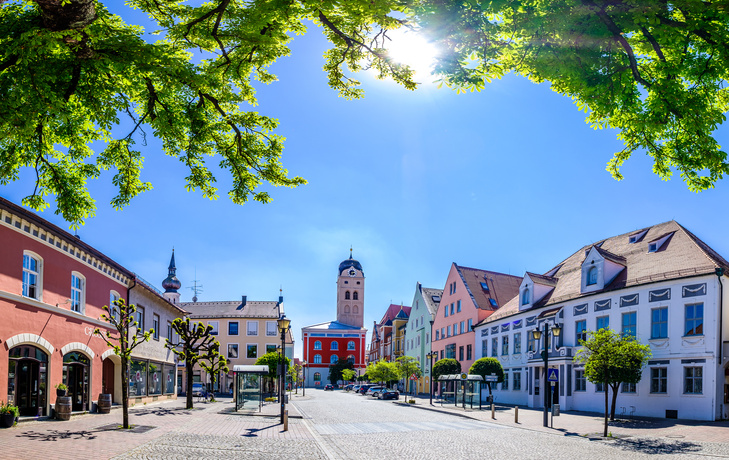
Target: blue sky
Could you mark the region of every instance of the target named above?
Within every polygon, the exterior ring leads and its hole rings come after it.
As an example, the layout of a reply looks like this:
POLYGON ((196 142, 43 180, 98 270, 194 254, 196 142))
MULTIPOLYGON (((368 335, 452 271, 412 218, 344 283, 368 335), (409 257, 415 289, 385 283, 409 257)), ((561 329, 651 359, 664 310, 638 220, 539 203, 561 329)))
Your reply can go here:
MULTIPOLYGON (((721 181, 715 189, 697 194, 689 191, 678 176, 666 183, 653 174, 651 158, 639 153, 623 166, 624 181, 615 181, 605 170, 606 163, 621 146, 612 130, 594 131, 570 100, 550 91, 546 84, 536 85, 513 75, 489 84, 483 92, 462 94, 428 85, 414 92, 360 73, 366 98, 355 101, 344 100, 326 85, 322 56, 327 44, 313 25, 309 34, 292 42, 292 55, 272 67, 280 81, 259 88, 257 111, 280 119, 279 133, 287 138, 282 162, 292 175, 304 176, 310 183, 297 189, 271 188, 272 204, 233 205, 227 198, 228 177, 218 176, 221 197, 214 202, 184 190, 185 170, 177 160, 164 156, 154 140, 142 151, 146 159, 143 180, 153 181, 154 189, 138 197, 123 212, 111 209, 110 173, 91 186, 97 200, 97 215, 78 231, 81 238, 160 288, 174 245, 183 301, 191 301, 194 278, 204 285, 200 300, 232 300, 246 294, 250 300, 276 300, 282 287, 287 313, 293 322, 297 356, 301 355, 300 327, 335 319, 337 267, 353 247, 354 257, 362 263, 366 278, 365 325, 369 330, 391 303, 411 304, 416 282, 442 290, 451 263, 519 275, 526 270, 543 273, 587 243, 674 218, 725 257, 729 257, 725 212, 729 182, 721 181)), ((34 189, 26 174, 23 181, 0 187, 0 195, 17 203, 34 189)), ((69 225, 53 213, 54 206, 40 215, 65 229, 69 225)), ((725 146, 729 134, 725 125, 716 135, 725 146)))

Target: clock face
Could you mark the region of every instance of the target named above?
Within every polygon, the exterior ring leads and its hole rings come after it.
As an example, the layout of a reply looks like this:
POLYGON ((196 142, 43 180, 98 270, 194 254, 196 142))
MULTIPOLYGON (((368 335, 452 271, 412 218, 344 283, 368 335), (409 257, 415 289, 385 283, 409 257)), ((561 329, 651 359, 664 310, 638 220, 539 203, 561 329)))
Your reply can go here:
POLYGON ((348 273, 350 277, 354 277, 356 275, 356 271, 354 269, 350 269, 348 273))

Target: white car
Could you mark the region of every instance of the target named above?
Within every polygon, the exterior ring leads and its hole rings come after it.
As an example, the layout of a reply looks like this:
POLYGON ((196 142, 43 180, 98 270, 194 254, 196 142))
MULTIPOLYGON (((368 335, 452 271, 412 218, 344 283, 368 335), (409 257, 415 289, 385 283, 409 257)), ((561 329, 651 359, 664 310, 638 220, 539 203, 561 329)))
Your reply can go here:
POLYGON ((384 389, 384 387, 378 386, 372 386, 374 387, 370 387, 365 394, 365 395, 370 396, 377 397, 377 395, 380 391, 384 389))

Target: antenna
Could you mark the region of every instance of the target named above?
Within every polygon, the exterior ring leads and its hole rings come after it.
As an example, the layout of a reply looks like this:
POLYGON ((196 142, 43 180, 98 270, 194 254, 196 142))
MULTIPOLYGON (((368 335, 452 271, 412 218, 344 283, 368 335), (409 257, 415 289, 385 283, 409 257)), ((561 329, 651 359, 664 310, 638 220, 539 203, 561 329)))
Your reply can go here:
MULTIPOLYGON (((197 295, 203 292, 203 284, 197 284, 201 282, 194 278, 193 283, 193 287, 188 287, 189 290, 190 288, 193 292, 193 296, 192 301, 197 303, 198 299, 197 295)), ((196 278, 196 268, 195 270, 195 278, 196 278)))

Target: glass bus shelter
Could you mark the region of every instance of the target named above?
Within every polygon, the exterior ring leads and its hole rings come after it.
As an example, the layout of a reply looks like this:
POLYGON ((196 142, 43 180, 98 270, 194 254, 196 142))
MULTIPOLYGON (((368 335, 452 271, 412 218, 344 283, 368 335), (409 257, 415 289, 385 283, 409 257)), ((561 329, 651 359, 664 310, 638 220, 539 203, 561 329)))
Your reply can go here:
POLYGON ((456 406, 462 405, 465 410, 467 403, 472 410, 476 401, 480 410, 481 408, 481 387, 483 383, 483 377, 479 375, 463 374, 440 375, 438 379, 443 397, 441 399, 441 406, 444 400, 448 403, 452 403, 456 406))
POLYGON ((233 365, 234 380, 235 410, 238 411, 245 407, 250 410, 257 406, 260 413, 263 402, 263 394, 262 381, 264 376, 269 374, 269 367, 266 365, 233 365))

